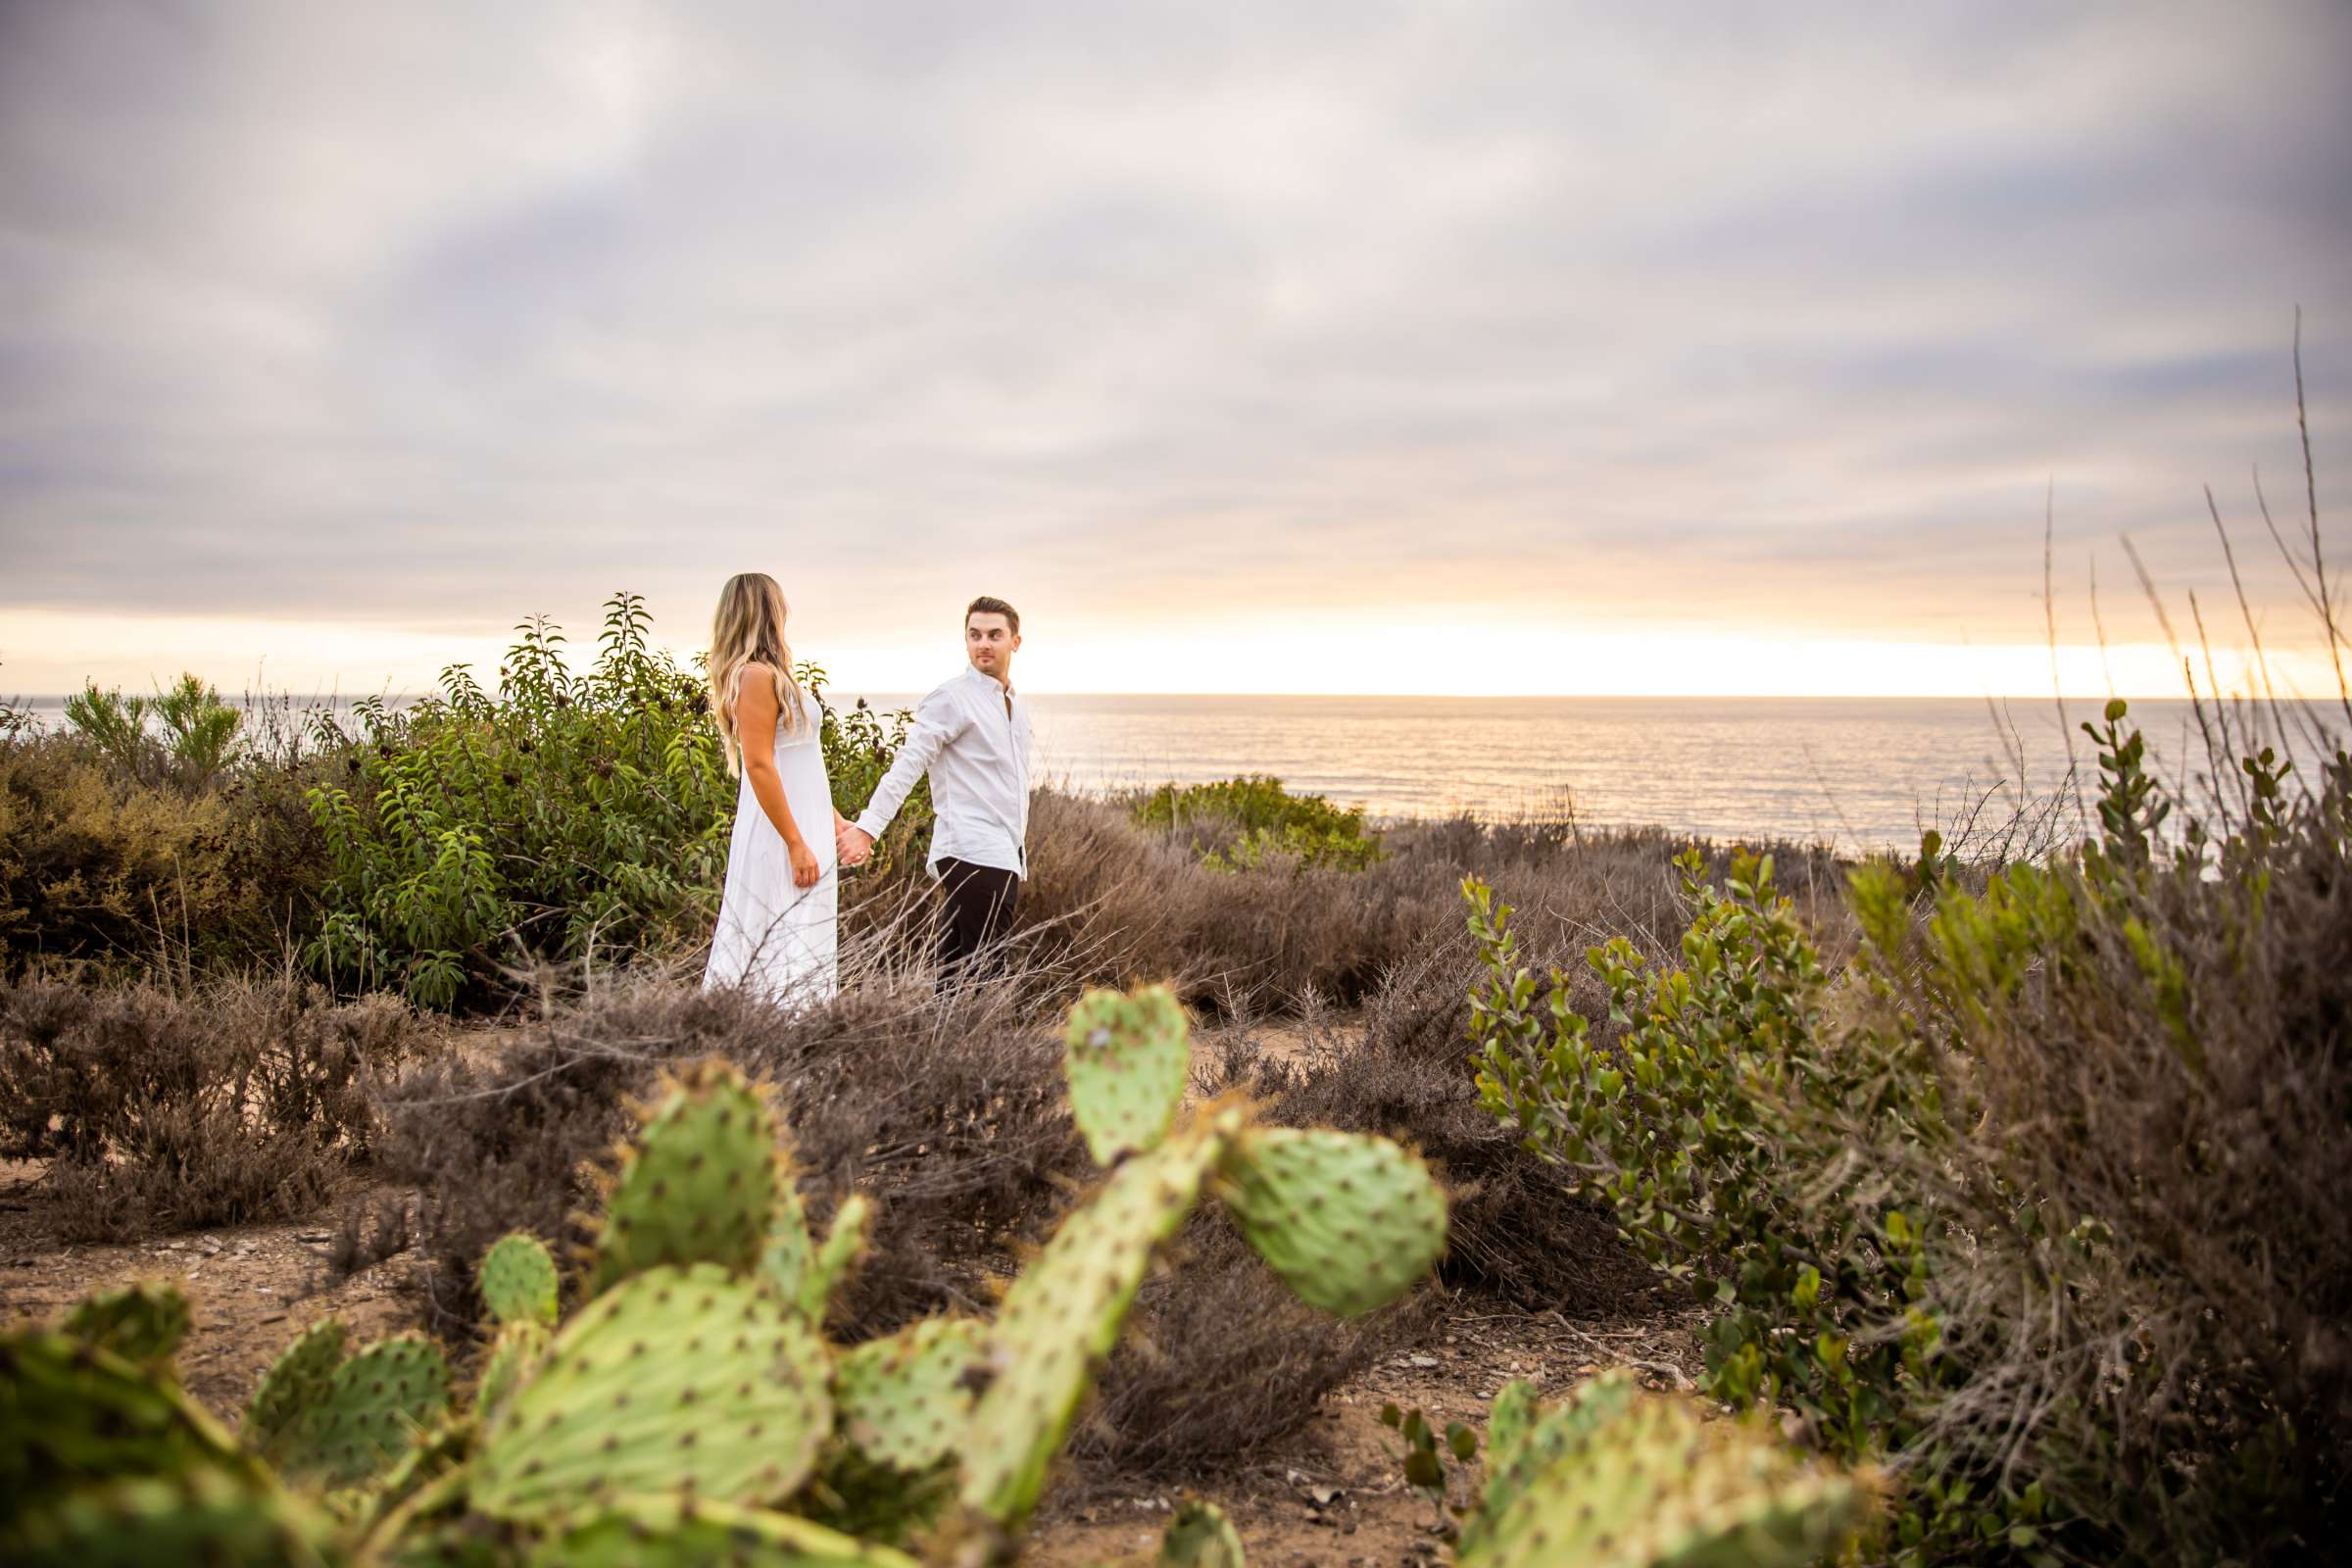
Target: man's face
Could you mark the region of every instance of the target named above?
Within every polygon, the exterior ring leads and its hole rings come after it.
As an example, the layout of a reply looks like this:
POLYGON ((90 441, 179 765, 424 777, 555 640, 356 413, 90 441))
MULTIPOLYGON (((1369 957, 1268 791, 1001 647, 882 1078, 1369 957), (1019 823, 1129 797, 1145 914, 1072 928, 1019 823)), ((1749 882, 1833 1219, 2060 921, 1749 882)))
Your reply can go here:
POLYGON ((967 616, 966 637, 967 656, 973 667, 1001 681, 1007 674, 1011 656, 1021 645, 1021 638, 1012 631, 1006 617, 999 612, 977 612, 967 616))

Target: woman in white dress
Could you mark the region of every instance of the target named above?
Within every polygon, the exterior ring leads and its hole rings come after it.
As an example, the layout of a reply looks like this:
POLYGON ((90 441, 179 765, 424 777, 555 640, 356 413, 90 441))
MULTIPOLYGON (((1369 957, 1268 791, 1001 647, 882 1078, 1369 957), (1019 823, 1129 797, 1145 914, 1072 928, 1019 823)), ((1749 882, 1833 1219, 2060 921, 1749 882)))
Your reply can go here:
POLYGON ((841 819, 834 809, 819 738, 820 713, 791 678, 792 654, 785 637, 787 604, 778 582, 762 572, 733 576, 722 589, 714 619, 708 668, 711 699, 729 769, 741 778, 724 889, 704 987, 742 986, 782 1004, 803 1005, 830 998, 838 991, 836 829, 841 819))

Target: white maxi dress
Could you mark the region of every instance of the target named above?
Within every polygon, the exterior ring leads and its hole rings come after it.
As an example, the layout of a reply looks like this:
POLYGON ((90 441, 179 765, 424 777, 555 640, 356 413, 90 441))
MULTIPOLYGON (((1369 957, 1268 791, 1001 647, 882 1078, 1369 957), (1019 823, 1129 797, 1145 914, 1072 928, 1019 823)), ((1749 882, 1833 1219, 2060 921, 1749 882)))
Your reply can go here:
POLYGON ((788 728, 789 710, 779 713, 773 758, 793 818, 819 863, 820 879, 808 889, 795 886, 788 848, 755 796, 748 768, 740 783, 721 907, 703 983, 705 989, 740 985, 781 1005, 802 1006, 827 1000, 838 991, 837 903, 838 880, 831 793, 815 723, 816 706, 804 697, 802 706, 811 719, 797 730, 788 728))

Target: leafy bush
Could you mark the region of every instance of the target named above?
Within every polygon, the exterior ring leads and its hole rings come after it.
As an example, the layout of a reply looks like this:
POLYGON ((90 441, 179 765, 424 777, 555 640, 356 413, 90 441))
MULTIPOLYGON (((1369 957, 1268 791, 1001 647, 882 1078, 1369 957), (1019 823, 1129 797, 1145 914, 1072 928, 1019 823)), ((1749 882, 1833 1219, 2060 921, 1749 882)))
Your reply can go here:
POLYGON ((1338 808, 1320 795, 1293 795, 1273 776, 1251 775, 1180 788, 1168 783, 1135 803, 1135 820, 1186 842, 1210 866, 1228 871, 1328 868, 1358 871, 1384 858, 1380 839, 1367 833, 1361 807, 1338 808))
MULTIPOLYGON (((704 684, 655 647, 642 599, 623 592, 609 601, 594 665, 576 676, 563 661, 564 633, 542 617, 520 623, 492 697, 463 665, 444 670, 439 695, 397 711, 379 701, 360 704, 357 735, 328 734, 350 777, 313 788, 308 798, 329 855, 321 922, 306 959, 344 989, 395 986, 419 1004, 443 1007, 500 993, 506 971, 534 959, 614 959, 690 950, 707 941, 716 913, 738 786, 725 769, 704 684)), ((861 709, 847 717, 826 711, 822 735, 837 793, 884 767, 905 729, 861 709)), ((894 824, 892 852, 928 824, 919 809, 894 824)), ((822 671, 806 665, 799 674, 821 701, 822 671)))
POLYGON ((0 968, 18 972, 36 962, 69 961, 112 973, 240 973, 274 964, 311 919, 312 894, 319 880, 318 843, 300 803, 301 771, 276 767, 238 771, 193 791, 118 764, 81 736, 27 731, 0 738, 0 968))
POLYGON ((2093 735, 2101 747, 2100 838, 2049 865, 2001 868, 1979 894, 1884 862, 1856 870, 1849 895, 1865 943, 1853 965, 1833 975, 1774 885, 1772 858, 1739 855, 1720 888, 1681 861, 1693 912, 1678 966, 1647 965, 1621 940, 1591 950, 1615 1038, 1602 1042, 1557 971, 1544 1000, 1489 889, 1465 884, 1488 974, 1472 1003, 1487 1104, 1579 1193, 1604 1200, 1647 1259, 1724 1305, 1708 1349, 1708 1392, 1737 1405, 1785 1404, 1840 1458, 1886 1453, 1909 1482, 1886 1544, 1899 1561, 2073 1552, 2186 1562, 2286 1555, 2338 1534, 2352 1407, 2331 1323, 2352 1309, 2352 1223, 2323 1190, 2352 1152, 2352 1081, 2342 1032, 2352 1002, 2349 762, 2342 752, 2316 793, 2208 829, 2147 776, 2120 702, 2093 735), (2158 828, 2168 816, 2184 825, 2168 855, 2158 828))
POLYGON ((307 981, 217 985, 180 998, 152 987, 101 989, 35 980, 0 989, 0 1154, 51 1160, 45 1181, 58 1233, 74 1240, 118 1240, 150 1230, 244 1223, 308 1214, 334 1193, 344 1166, 369 1154, 380 1125, 373 1095, 396 1067, 419 1054, 424 1036, 413 1014, 388 998, 339 1004, 307 981))

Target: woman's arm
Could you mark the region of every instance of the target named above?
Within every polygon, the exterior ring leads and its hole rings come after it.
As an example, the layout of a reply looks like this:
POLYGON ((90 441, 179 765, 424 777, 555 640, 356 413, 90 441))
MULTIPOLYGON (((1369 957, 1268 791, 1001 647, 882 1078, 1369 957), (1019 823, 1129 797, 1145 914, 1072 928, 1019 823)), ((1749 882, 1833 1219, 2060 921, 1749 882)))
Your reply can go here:
POLYGON ((779 715, 772 671, 762 663, 745 664, 738 686, 736 720, 742 765, 759 804, 787 846, 797 887, 814 886, 822 870, 794 817, 774 762, 775 732, 779 715))

